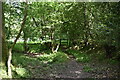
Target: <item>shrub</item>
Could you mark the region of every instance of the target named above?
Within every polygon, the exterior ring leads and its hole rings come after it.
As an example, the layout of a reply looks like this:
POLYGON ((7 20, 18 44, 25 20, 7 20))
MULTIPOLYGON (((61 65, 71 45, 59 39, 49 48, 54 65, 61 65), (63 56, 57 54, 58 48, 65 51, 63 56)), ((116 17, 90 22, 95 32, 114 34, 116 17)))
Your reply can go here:
POLYGON ((24 51, 23 45, 21 44, 15 44, 15 47, 14 45, 13 51, 24 51))
POLYGON ((16 68, 15 71, 17 73, 18 77, 22 77, 25 78, 29 76, 29 75, 28 71, 24 68, 16 68))
POLYGON ((13 65, 18 66, 19 66, 23 67, 28 66, 29 63, 34 64, 39 63, 36 61, 39 61, 35 58, 32 58, 28 56, 26 56, 22 54, 15 53, 14 52, 12 61, 13 65))
POLYGON ((38 44, 33 44, 35 45, 28 45, 29 49, 29 52, 34 53, 39 52, 40 51, 39 46, 38 44))
POLYGON ((0 64, 0 78, 8 78, 7 71, 6 73, 7 69, 6 66, 1 63, 0 64))
POLYGON ((52 62, 54 57, 53 55, 55 54, 51 54, 47 55, 49 54, 45 54, 41 56, 38 58, 38 59, 43 62, 52 62))
POLYGON ((29 52, 36 53, 47 50, 50 50, 45 46, 47 45, 41 44, 31 44, 33 45, 29 44, 28 46, 29 48, 29 52))
POLYGON ((61 63, 67 61, 68 57, 65 53, 61 52, 56 52, 58 53, 55 53, 53 60, 53 62, 61 63))
POLYGON ((74 56, 78 62, 87 62, 91 60, 90 57, 90 55, 85 53, 83 53, 77 50, 69 50, 68 53, 74 56))
POLYGON ((49 63, 60 63, 65 62, 68 58, 68 57, 65 53, 61 52, 56 52, 58 53, 45 54, 39 57, 38 59, 41 61, 49 63))
POLYGON ((83 69, 85 72, 90 72, 94 70, 95 69, 93 69, 89 66, 84 66, 83 69))
POLYGON ((107 62, 111 64, 119 64, 119 61, 114 59, 107 59, 107 62))
POLYGON ((81 55, 76 56, 76 60, 80 62, 89 62, 90 61, 90 57, 88 55, 84 54, 79 54, 81 55))

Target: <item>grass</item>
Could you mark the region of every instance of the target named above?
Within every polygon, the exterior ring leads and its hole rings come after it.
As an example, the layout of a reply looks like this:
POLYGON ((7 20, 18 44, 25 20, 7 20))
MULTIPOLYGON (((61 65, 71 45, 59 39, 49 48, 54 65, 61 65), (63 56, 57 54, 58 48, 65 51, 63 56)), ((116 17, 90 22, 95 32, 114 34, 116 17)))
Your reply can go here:
POLYGON ((120 62, 117 60, 113 58, 115 57, 111 58, 106 58, 105 52, 101 51, 98 51, 95 53, 90 54, 90 56, 92 59, 92 61, 97 61, 101 63, 105 63, 104 62, 111 64, 118 64, 120 62))
POLYGON ((0 64, 0 79, 3 78, 9 78, 7 74, 5 64, 4 66, 1 62, 0 64))
POLYGON ((23 45, 21 44, 16 44, 13 49, 15 51, 24 51, 23 45))
POLYGON ((28 65, 30 64, 28 63, 35 65, 33 64, 40 62, 35 58, 33 58, 25 55, 21 53, 15 53, 14 52, 12 61, 13 65, 14 65, 18 67, 22 67, 23 66, 24 67, 28 65))
POLYGON ((64 53, 62 52, 59 52, 55 53, 53 61, 57 63, 61 63, 64 62, 68 60, 68 56, 64 53))
POLYGON ((19 53, 14 53, 13 55, 12 64, 15 66, 12 67, 13 73, 13 77, 16 78, 26 78, 30 76, 30 75, 29 71, 27 67, 31 64, 31 65, 35 66, 35 65, 40 63, 36 58, 32 58, 23 54, 19 53))
POLYGON ((90 72, 94 70, 94 69, 87 65, 83 67, 83 70, 86 72, 90 72))
MULTIPOLYGON (((12 63, 14 66, 12 68, 13 74, 14 76, 12 77, 17 78, 24 78, 31 77, 29 76, 33 73, 31 71, 30 73, 30 68, 28 67, 33 67, 37 66, 35 67, 40 66, 44 66, 45 64, 49 64, 46 66, 52 66, 52 64, 57 64, 66 62, 68 59, 68 57, 65 53, 61 52, 56 52, 58 53, 54 53, 44 54, 36 58, 30 57, 21 53, 14 53, 13 56, 12 63)), ((44 68, 46 68, 45 66, 44 68)))
MULTIPOLYGON (((40 66, 38 65, 43 66, 44 64, 48 64, 48 66, 52 66, 52 64, 57 64, 65 62, 68 60, 68 56, 63 52, 51 53, 51 51, 46 47, 48 46, 37 44, 33 45, 27 45, 30 47, 29 52, 35 53, 39 52, 43 52, 42 51, 46 54, 43 54, 40 56, 36 58, 30 57, 21 53, 13 53, 13 56, 12 63, 14 66, 12 67, 13 75, 14 78, 25 78, 30 77, 31 73, 28 66, 32 67, 35 66, 40 66)), ((106 59, 105 57, 105 53, 104 53, 101 51, 99 51, 95 53, 86 54, 86 53, 81 51, 75 50, 67 50, 67 51, 69 55, 73 55, 75 57, 76 61, 86 63, 92 60, 97 60, 102 62, 103 61, 107 61, 109 63, 114 64, 119 63, 119 62, 113 59, 106 59)), ((23 45, 22 43, 17 43, 13 49, 13 51, 22 51, 24 50, 23 45)), ((6 72, 6 68, 4 67, 2 67, 0 72, 0 77, 6 78, 8 77, 6 72)), ((84 66, 84 68, 83 68, 85 72, 89 72, 93 70, 90 66, 84 66)), ((37 71, 39 71, 38 69, 37 71)), ((10 47, 10 44, 9 45, 10 47)))
POLYGON ((39 60, 44 62, 51 63, 61 63, 67 61, 68 57, 65 53, 61 52, 56 52, 58 53, 45 54, 40 57, 38 57, 39 60))
POLYGON ((91 61, 95 62, 93 61, 97 62, 96 61, 101 63, 105 63, 104 62, 106 63, 113 64, 117 64, 120 62, 116 60, 111 58, 112 59, 106 58, 104 51, 100 50, 97 51, 93 53, 89 53, 89 54, 82 51, 74 50, 70 49, 68 50, 67 51, 69 55, 73 55, 78 62, 88 63, 89 62, 93 62, 91 61))
POLYGON ((13 77, 14 78, 26 78, 30 77, 29 71, 25 68, 21 67, 16 67, 13 71, 12 69, 13 77))
POLYGON ((114 65, 115 64, 119 64, 120 62, 118 60, 112 59, 106 59, 107 62, 114 65))
MULTIPOLYGON (((23 44, 21 44, 17 43, 17 45, 16 43, 13 49, 13 51, 24 51, 24 49, 23 44)), ((8 44, 8 48, 10 48, 12 45, 13 44, 9 42, 8 44)))
POLYGON ((41 51, 44 46, 42 47, 41 45, 37 44, 33 45, 28 45, 29 49, 29 52, 33 53, 40 52, 40 49, 41 51))
POLYGON ((84 62, 85 63, 90 61, 91 59, 90 55, 77 50, 68 50, 68 52, 71 56, 72 54, 78 62, 84 62))

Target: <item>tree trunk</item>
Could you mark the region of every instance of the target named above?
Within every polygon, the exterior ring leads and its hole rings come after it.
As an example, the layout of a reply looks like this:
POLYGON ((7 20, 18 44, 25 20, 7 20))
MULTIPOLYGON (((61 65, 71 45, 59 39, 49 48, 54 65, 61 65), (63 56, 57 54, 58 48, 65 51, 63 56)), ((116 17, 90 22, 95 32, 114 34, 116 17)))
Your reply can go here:
POLYGON ((5 39, 5 35, 4 31, 5 33, 4 28, 4 15, 2 2, 0 0, 0 57, 2 58, 0 58, 4 66, 5 64, 7 67, 7 62, 8 54, 8 50, 7 45, 5 39))
POLYGON ((3 37, 2 32, 2 2, 0 0, 0 64, 2 61, 2 35, 3 37))
POLYGON ((54 34, 55 32, 54 32, 54 27, 53 30, 51 31, 52 33, 51 33, 51 41, 52 41, 52 44, 51 45, 52 45, 52 53, 54 53, 58 51, 60 44, 57 44, 57 47, 55 43, 55 38, 54 38, 54 34), (55 48, 56 47, 56 48, 55 48))
POLYGON ((11 79, 12 77, 11 65, 12 55, 12 50, 14 47, 21 34, 21 32, 22 32, 25 25, 26 20, 27 16, 27 5, 26 3, 25 12, 25 13, 22 24, 21 25, 21 29, 20 29, 18 34, 15 40, 14 41, 14 42, 9 50, 8 63, 7 62, 8 66, 8 75, 11 79))
POLYGON ((55 52, 57 52, 59 48, 60 44, 59 43, 54 51, 55 52))
POLYGON ((51 46, 52 44, 52 52, 54 53, 55 44, 54 43, 54 30, 51 35, 51 39, 52 43, 51 46))
POLYGON ((24 35, 23 39, 24 37, 24 53, 26 54, 28 50, 27 43, 27 39, 25 31, 23 30, 24 35))
POLYGON ((36 26, 36 27, 40 27, 39 26, 34 17, 32 17, 33 20, 36 26))

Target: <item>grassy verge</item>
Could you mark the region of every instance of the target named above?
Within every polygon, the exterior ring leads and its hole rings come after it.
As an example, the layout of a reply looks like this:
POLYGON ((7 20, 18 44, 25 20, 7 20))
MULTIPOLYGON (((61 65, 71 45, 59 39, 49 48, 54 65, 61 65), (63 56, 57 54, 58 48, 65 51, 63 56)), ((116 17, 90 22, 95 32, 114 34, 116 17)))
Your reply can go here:
POLYGON ((67 61, 68 57, 65 53, 61 52, 59 52, 55 53, 45 54, 40 57, 38 57, 38 60, 46 63, 61 63, 67 61))
POLYGON ((26 55, 19 53, 14 53, 13 56, 12 62, 14 66, 12 67, 13 73, 13 77, 16 78, 27 78, 31 76, 32 72, 30 69, 34 68, 36 69, 34 70, 39 69, 34 67, 36 67, 43 66, 47 64, 47 65, 48 66, 44 67, 45 68, 49 66, 52 66, 54 64, 58 64, 66 62, 68 60, 68 56, 64 53, 62 52, 58 52, 56 53, 44 54, 37 57, 30 57, 27 55, 26 55))
POLYGON ((67 52, 71 55, 73 55, 78 62, 85 62, 83 63, 88 62, 92 59, 91 58, 90 55, 87 54, 83 52, 75 50, 68 50, 67 52))

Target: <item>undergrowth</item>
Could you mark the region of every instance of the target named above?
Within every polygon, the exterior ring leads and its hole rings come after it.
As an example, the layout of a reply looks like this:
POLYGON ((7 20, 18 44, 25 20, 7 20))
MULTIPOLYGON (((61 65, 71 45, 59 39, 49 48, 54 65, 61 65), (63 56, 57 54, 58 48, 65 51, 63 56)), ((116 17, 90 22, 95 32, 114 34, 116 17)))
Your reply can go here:
POLYGON ((58 53, 45 54, 40 57, 38 57, 39 60, 47 63, 59 63, 67 61, 68 57, 65 53, 61 52, 56 52, 58 53))
POLYGON ((41 66, 45 64, 50 64, 47 66, 51 66, 53 64, 57 64, 65 62, 68 60, 68 56, 64 53, 62 52, 58 52, 56 53, 44 54, 38 57, 34 58, 35 57, 30 57, 27 55, 26 55, 19 53, 14 53, 13 56, 12 63, 14 66, 12 68, 13 74, 14 76, 12 77, 17 78, 26 78, 31 76, 29 75, 33 72, 30 72, 29 67, 37 66, 41 66))
MULTIPOLYGON (((24 49, 23 44, 21 44, 17 43, 17 45, 16 43, 13 49, 13 51, 24 51, 24 49)), ((12 48, 11 47, 13 43, 8 42, 10 43, 8 43, 8 48, 12 48)))
POLYGON ((0 63, 0 79, 3 78, 9 78, 7 74, 7 70, 5 65, 2 64, 4 63, 0 63))
POLYGON ((71 55, 73 55, 78 62, 85 62, 83 63, 88 62, 92 59, 91 58, 90 55, 80 51, 74 50, 68 50, 67 52, 71 55))
POLYGON ((86 72, 90 72, 94 70, 94 69, 87 65, 86 64, 83 68, 84 71, 86 72))

